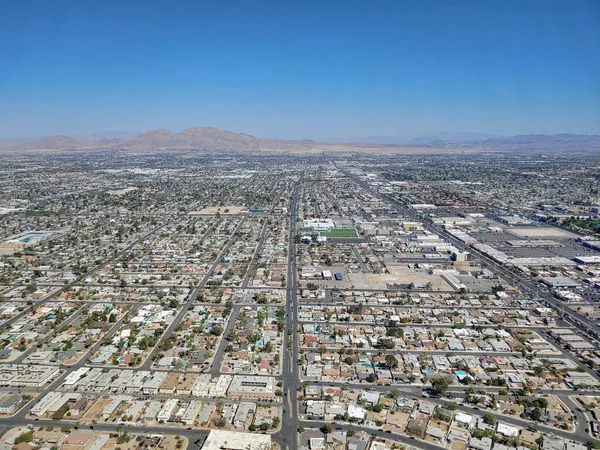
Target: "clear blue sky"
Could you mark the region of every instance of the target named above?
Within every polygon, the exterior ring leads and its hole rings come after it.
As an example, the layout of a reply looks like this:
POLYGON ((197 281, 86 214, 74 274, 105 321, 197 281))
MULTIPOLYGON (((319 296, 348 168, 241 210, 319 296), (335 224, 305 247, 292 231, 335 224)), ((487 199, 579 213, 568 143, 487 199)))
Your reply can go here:
POLYGON ((178 131, 191 126, 211 126, 268 137, 303 138, 407 135, 426 132, 459 131, 506 134, 535 133, 600 133, 600 0, 389 0, 278 0, 160 1, 108 0, 94 1, 4 0, 0 2, 0 137, 87 133, 108 130, 144 131, 158 127, 178 131))

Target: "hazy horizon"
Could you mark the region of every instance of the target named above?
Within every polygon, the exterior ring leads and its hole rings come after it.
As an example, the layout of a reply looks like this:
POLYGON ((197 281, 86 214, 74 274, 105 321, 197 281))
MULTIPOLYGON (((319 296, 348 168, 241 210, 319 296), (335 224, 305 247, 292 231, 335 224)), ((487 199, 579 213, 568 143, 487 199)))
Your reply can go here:
MULTIPOLYGON (((220 130, 240 134, 245 134, 261 138, 270 139, 290 140, 294 141, 309 140, 326 143, 360 143, 361 140, 366 142, 371 139, 398 139, 398 143, 414 138, 437 137, 441 140, 452 141, 458 141, 481 140, 499 138, 510 138, 518 135, 482 133, 466 131, 459 131, 417 132, 409 134, 399 135, 327 136, 312 136, 282 137, 275 135, 266 136, 249 133, 243 130, 235 130, 223 128, 220 130)), ((31 141, 47 137, 58 136, 69 136, 81 141, 89 140, 93 138, 99 139, 103 138, 129 140, 144 133, 166 128, 161 127, 142 131, 116 130, 95 131, 90 133, 65 134, 61 133, 42 135, 18 136, 1 136, 0 140, 7 141, 31 141), (127 137, 119 136, 114 136, 106 137, 105 135, 118 134, 127 134, 127 137)), ((592 133, 522 133, 521 135, 548 135, 548 136, 565 134, 578 135, 599 136, 600 134, 592 133)), ((190 127, 166 130, 176 134, 181 132, 189 128, 201 128, 192 126, 190 127)), ((208 128, 217 128, 215 127, 205 126, 208 128)))
POLYGON ((127 2, 32 2, 7 1, 0 4, 0 56, 4 67, 0 74, 0 139, 56 135, 85 135, 106 130, 133 130, 139 132, 160 128, 177 132, 189 127, 207 126, 269 138, 292 139, 352 139, 358 137, 424 135, 455 131, 508 136, 523 134, 600 134, 600 3, 590 0, 560 1, 438 2, 384 1, 368 4, 358 1, 253 2, 235 1, 224 4, 176 2, 131 3, 127 2))

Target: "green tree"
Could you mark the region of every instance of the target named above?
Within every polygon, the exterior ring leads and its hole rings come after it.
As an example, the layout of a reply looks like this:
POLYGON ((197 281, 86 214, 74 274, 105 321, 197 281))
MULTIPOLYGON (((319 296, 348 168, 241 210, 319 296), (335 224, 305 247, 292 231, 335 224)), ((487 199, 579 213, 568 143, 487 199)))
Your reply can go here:
POLYGON ((227 420, 226 422, 225 418, 221 417, 221 418, 217 420, 215 424, 216 424, 217 427, 222 427, 226 425, 227 424, 227 420))
POLYGON ((393 355, 392 354, 388 354, 387 356, 386 354, 385 360, 386 366, 390 369, 394 369, 398 367, 398 362, 397 358, 393 355))
POLYGON ((483 417, 484 422, 489 425, 495 425, 497 422, 497 418, 494 414, 490 413, 486 413, 483 417))
POLYGON ((395 348, 395 344, 393 340, 391 339, 387 339, 383 338, 378 340, 378 344, 379 348, 384 349, 393 349, 395 348))
POLYGON ((439 395, 443 394, 448 388, 449 384, 446 378, 440 376, 432 380, 432 387, 435 392, 439 395))
POLYGON ((542 417, 542 413, 541 409, 536 407, 530 412, 530 416, 533 421, 540 421, 538 420, 542 417))
POLYGON ((33 431, 29 431, 20 435, 14 440, 14 444, 27 443, 32 441, 34 436, 33 431))

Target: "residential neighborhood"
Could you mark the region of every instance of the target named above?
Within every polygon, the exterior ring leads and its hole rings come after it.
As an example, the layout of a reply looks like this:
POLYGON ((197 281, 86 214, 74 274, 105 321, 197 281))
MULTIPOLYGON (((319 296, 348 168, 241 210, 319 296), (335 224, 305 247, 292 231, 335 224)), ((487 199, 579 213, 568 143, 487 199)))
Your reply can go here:
MULTIPOLYGON (((429 180, 436 163, 395 156, 385 165, 363 154, 358 160, 328 157, 255 159, 242 156, 143 160, 133 169, 105 159, 103 169, 89 169, 84 162, 75 161, 69 182, 43 158, 38 169, 28 158, 13 160, 19 176, 2 172, 0 203, 21 199, 24 209, 0 216, 3 235, 0 251, 0 426, 4 426, 0 446, 7 449, 222 448, 246 450, 245 441, 259 449, 302 450, 582 450, 595 447, 600 419, 600 330, 598 326, 598 237, 546 220, 549 208, 533 205, 528 197, 510 210, 479 191, 481 185, 429 180), (25 176, 43 171, 48 177, 25 176)), ((499 157, 498 168, 510 163, 499 157)))

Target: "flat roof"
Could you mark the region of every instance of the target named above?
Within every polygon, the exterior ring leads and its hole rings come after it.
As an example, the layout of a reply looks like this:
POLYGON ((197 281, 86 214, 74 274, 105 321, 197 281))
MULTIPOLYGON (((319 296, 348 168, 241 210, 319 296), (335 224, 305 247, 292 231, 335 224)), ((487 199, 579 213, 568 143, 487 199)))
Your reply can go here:
POLYGON ((235 450, 271 450, 271 436, 267 435, 221 430, 211 430, 202 448, 204 450, 220 450, 224 449, 235 450))

